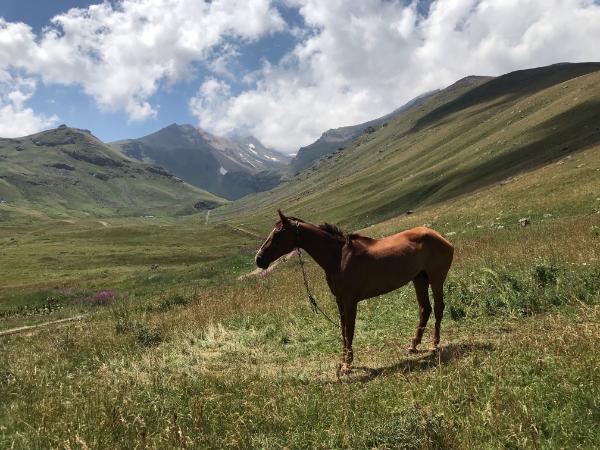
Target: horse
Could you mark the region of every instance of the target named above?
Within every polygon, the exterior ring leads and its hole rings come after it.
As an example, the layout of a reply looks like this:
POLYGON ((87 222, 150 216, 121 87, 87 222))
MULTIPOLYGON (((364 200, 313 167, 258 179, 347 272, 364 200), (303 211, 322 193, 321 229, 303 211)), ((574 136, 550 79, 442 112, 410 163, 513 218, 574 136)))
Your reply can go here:
POLYGON ((426 227, 416 227, 378 240, 356 234, 346 234, 332 224, 315 225, 294 217, 287 217, 278 209, 279 218, 274 228, 257 252, 255 262, 260 269, 267 269, 272 262, 296 248, 304 249, 325 272, 328 285, 335 298, 339 311, 343 346, 341 362, 338 367, 338 375, 349 373, 354 357, 352 345, 354 334, 357 305, 359 301, 390 292, 412 281, 414 285, 419 308, 419 320, 408 351, 416 353, 432 310, 429 298, 429 285, 433 291, 435 323, 431 349, 436 352, 439 348, 441 324, 444 309, 443 286, 452 262, 454 250, 452 244, 436 231, 426 227))

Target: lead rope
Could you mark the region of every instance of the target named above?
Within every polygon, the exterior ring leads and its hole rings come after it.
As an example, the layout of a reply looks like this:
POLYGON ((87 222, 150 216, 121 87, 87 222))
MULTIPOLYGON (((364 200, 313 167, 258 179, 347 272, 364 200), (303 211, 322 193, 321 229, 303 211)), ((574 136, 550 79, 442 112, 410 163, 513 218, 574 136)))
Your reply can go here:
MULTIPOLYGON (((321 313, 325 319, 335 326, 339 328, 341 326, 332 320, 319 306, 316 298, 310 291, 308 282, 304 266, 304 262, 302 256, 301 248, 297 245, 296 249, 298 253, 298 257, 300 262, 301 271, 303 276, 303 280, 308 299, 310 309, 314 313, 321 313)), ((296 243, 298 243, 299 233, 299 227, 296 222, 296 243)))

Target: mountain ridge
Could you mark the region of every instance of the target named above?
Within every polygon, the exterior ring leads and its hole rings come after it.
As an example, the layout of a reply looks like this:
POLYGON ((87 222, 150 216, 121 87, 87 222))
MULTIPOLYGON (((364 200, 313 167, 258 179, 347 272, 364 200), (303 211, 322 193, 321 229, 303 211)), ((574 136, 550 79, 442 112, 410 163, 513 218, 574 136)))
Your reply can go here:
POLYGON ((236 136, 229 138, 219 137, 191 125, 174 123, 155 132, 140 138, 123 140, 110 143, 112 147, 126 155, 141 161, 151 162, 166 168, 191 184, 228 199, 234 199, 251 193, 270 189, 281 181, 281 173, 289 159, 286 155, 267 148, 257 139, 251 136, 236 136))
POLYGON ((292 170, 296 173, 308 167, 317 160, 330 154, 339 149, 348 145, 362 134, 375 132, 377 127, 386 126, 388 121, 403 111, 416 105, 440 90, 433 90, 419 95, 393 111, 383 116, 355 125, 345 126, 327 130, 314 142, 306 146, 300 148, 290 163, 292 170))

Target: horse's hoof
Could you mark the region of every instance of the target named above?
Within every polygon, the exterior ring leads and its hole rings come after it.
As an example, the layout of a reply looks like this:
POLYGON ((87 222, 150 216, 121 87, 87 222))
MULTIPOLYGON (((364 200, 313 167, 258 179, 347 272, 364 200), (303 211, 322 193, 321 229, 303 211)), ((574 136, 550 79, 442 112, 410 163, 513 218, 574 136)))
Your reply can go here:
POLYGON ((436 353, 440 351, 440 347, 437 345, 435 345, 431 347, 430 350, 432 353, 436 353))
POLYGON ((339 363, 337 368, 336 375, 338 379, 338 380, 342 377, 346 376, 350 374, 351 370, 350 366, 346 363, 339 363))
POLYGON ((407 350, 409 354, 414 354, 418 353, 418 351, 416 347, 409 347, 407 350))

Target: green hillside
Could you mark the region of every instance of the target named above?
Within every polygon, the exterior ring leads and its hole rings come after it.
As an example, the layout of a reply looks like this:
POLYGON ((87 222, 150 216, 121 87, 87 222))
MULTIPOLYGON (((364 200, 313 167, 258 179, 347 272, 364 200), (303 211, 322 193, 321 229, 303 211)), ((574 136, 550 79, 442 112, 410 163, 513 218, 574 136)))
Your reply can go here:
POLYGON ((436 90, 418 96, 385 116, 356 125, 342 127, 329 130, 323 133, 321 137, 309 145, 299 149, 297 154, 290 163, 291 169, 295 173, 309 167, 315 161, 351 144, 357 138, 363 134, 368 134, 376 131, 379 127, 383 127, 387 126, 388 122, 403 112, 421 103, 428 97, 437 92, 436 90))
MULTIPOLYGON (((420 104, 403 112, 378 131, 360 137, 351 145, 320 160, 311 167, 270 192, 249 196, 214 212, 212 216, 215 220, 236 220, 266 228, 271 222, 276 208, 313 220, 327 220, 355 228, 361 228, 404 213, 409 210, 417 210, 465 195, 484 188, 507 182, 520 174, 597 146, 600 142, 600 63, 562 64, 511 73, 497 78, 468 77, 433 95, 420 104)), ((588 183, 600 185, 600 174, 594 172, 590 179, 580 179, 582 186, 588 183)))
POLYGON ((88 131, 61 126, 61 127, 18 139, 0 139, 0 198, 3 202, 0 209, 0 216, 4 219, 14 216, 46 214, 50 216, 72 215, 77 216, 157 215, 193 213, 195 204, 202 209, 222 204, 224 200, 186 183, 160 167, 137 162, 125 157, 101 142, 88 131))

